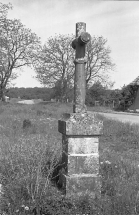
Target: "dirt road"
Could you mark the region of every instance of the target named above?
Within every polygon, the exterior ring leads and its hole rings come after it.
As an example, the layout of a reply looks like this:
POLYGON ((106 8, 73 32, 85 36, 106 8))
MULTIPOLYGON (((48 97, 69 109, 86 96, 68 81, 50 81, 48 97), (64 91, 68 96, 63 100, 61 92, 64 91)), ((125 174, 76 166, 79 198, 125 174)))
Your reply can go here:
POLYGON ((105 117, 112 118, 116 120, 118 120, 124 122, 130 122, 132 125, 134 123, 139 124, 139 115, 124 113, 99 113, 101 114, 105 116, 105 117))

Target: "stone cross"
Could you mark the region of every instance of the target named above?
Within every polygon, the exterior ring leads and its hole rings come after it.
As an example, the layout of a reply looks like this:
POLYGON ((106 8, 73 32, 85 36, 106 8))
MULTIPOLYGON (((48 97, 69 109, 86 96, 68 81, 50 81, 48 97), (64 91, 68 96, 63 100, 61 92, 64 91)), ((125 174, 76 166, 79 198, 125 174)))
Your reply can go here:
POLYGON ((80 23, 76 23, 76 39, 74 39, 72 43, 72 47, 76 50, 75 59, 74 64, 75 62, 75 71, 74 90, 74 99, 73 112, 77 113, 80 112, 84 112, 86 111, 85 104, 86 86, 86 81, 85 66, 86 62, 85 53, 85 49, 86 45, 90 40, 90 34, 86 32, 86 24, 82 22, 78 22, 80 23))
POLYGON ((63 114, 62 118, 58 122, 58 129, 61 134, 62 132, 62 159, 61 168, 59 172, 59 183, 63 192, 68 197, 74 196, 75 197, 86 195, 86 194, 94 198, 96 196, 100 196, 100 188, 101 186, 99 172, 99 137, 102 133, 103 126, 102 122, 99 121, 94 113, 87 112, 85 105, 86 80, 85 69, 85 65, 86 61, 85 56, 85 46, 90 39, 90 35, 86 31, 86 24, 81 22, 76 24, 76 37, 72 43, 72 47, 76 50, 75 61, 74 60, 75 65, 74 100, 73 113, 67 113, 63 114))

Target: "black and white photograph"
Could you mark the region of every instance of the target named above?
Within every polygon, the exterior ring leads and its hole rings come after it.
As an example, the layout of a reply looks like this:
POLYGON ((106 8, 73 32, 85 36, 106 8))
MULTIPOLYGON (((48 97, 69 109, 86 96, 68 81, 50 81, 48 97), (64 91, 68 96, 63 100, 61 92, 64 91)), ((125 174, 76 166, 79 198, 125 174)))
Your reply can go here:
POLYGON ((139 214, 139 1, 105 0, 0 0, 0 215, 135 215, 139 214))

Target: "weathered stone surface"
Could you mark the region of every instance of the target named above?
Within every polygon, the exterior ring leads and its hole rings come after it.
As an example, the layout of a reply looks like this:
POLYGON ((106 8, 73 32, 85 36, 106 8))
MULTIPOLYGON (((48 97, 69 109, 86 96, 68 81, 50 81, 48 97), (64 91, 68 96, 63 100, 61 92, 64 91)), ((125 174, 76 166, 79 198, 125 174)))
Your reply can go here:
POLYGON ((69 114, 63 114, 63 116, 58 122, 58 129, 61 134, 62 132, 62 160, 61 169, 59 173, 59 183, 64 191, 67 196, 76 196, 88 194, 93 197, 96 195, 99 196, 101 183, 100 185, 99 167, 98 140, 98 136, 103 133, 103 123, 97 119, 97 116, 93 113, 88 113, 85 105, 86 85, 86 79, 85 66, 86 62, 85 47, 87 43, 91 39, 90 35, 86 31, 86 24, 81 22, 76 24, 76 37, 72 43, 72 47, 76 50, 75 55, 75 62, 74 98, 73 113, 69 114))
POLYGON ((85 62, 84 60, 81 64, 81 60, 80 63, 75 63, 75 71, 76 69, 75 78, 76 80, 74 86, 74 99, 73 112, 76 113, 82 113, 86 112, 85 100, 86 88, 86 78, 84 70, 85 70, 85 62))
POLYGON ((72 138, 68 138, 67 142, 68 146, 68 153, 71 154, 85 154, 90 153, 88 154, 94 153, 98 153, 98 143, 99 145, 98 137, 87 137, 81 138, 75 137, 77 138, 72 137, 74 138, 70 137, 72 138))
POLYGON ((66 195, 69 196, 75 195, 78 196, 83 195, 81 196, 88 194, 93 197, 95 197, 96 194, 99 198, 100 194, 101 186, 100 177, 94 175, 86 174, 84 175, 73 175, 69 177, 70 176, 65 176, 66 178, 66 195))
POLYGON ((93 154, 89 155, 87 154, 83 156, 75 155, 77 156, 71 155, 69 155, 68 158, 68 175, 77 174, 97 174, 98 176, 99 172, 99 159, 98 154, 93 154))
POLYGON ((103 123, 97 119, 96 115, 92 113, 93 114, 87 113, 69 113, 71 114, 65 113, 62 118, 62 119, 58 121, 58 129, 60 133, 67 135, 73 135, 71 136, 78 135, 87 135, 85 136, 101 135, 103 132, 103 123))
POLYGON ((76 50, 75 53, 75 62, 74 60, 75 65, 74 88, 74 100, 73 111, 74 113, 78 113, 85 112, 86 110, 85 102, 86 88, 86 80, 85 65, 86 61, 85 54, 85 49, 86 45, 90 40, 91 39, 90 34, 86 32, 86 24, 82 22, 78 23, 76 23, 76 37, 72 42, 72 47, 76 50))

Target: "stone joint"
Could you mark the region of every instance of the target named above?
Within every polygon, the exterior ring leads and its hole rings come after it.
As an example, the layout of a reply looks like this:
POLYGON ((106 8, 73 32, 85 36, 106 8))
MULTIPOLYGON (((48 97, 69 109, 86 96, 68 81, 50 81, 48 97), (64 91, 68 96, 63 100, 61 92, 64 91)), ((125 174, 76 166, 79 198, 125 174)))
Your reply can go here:
POLYGON ((74 64, 86 64, 87 63, 87 59, 85 58, 79 58, 81 59, 76 59, 74 60, 74 64))
POLYGON ((64 114, 62 119, 58 121, 59 127, 59 132, 61 133, 70 136, 68 135, 76 136, 74 135, 91 136, 98 136, 102 134, 103 132, 103 123, 96 118, 96 116, 91 114, 91 115, 87 113, 73 113, 71 114, 64 114))

